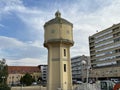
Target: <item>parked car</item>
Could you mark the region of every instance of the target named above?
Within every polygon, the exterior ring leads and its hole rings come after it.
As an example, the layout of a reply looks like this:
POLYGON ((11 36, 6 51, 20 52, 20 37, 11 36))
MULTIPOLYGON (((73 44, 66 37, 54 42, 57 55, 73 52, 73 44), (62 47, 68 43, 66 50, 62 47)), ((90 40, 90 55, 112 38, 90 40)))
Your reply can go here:
POLYGON ((80 81, 77 81, 76 84, 82 84, 84 82, 80 81))
POLYGON ((47 82, 41 82, 41 84, 44 88, 45 86, 46 88, 47 82))
POLYGON ((115 84, 114 82, 107 80, 103 80, 105 81, 100 81, 101 89, 102 90, 113 90, 113 88, 115 84))
POLYGON ((33 82, 32 85, 37 85, 37 82, 33 82))
POLYGON ((111 79, 111 81, 113 81, 115 83, 119 83, 120 81, 117 79, 111 79))

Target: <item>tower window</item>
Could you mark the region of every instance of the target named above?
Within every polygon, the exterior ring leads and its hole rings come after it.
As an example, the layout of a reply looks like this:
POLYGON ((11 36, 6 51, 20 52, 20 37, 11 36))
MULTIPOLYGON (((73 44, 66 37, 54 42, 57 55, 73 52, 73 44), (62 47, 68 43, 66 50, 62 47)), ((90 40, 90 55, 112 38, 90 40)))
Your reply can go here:
POLYGON ((66 56, 66 49, 64 49, 64 56, 66 56))
POLYGON ((64 64, 64 72, 66 72, 66 64, 64 64))

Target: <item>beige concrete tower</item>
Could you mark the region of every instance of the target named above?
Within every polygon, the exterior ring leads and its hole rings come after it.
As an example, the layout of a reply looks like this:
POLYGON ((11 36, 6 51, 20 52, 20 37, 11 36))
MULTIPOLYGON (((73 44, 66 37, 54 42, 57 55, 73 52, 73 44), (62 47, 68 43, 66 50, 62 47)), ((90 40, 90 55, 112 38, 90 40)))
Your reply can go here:
POLYGON ((61 14, 58 10, 55 14, 55 18, 45 23, 44 27, 45 31, 44 36, 45 42, 44 40, 44 45, 48 50, 48 71, 47 86, 47 90, 57 90, 59 88, 63 90, 72 90, 72 77, 71 68, 70 51, 70 47, 73 46, 74 42, 73 41, 73 32, 72 27, 73 29, 73 24, 62 18, 61 19, 61 14))

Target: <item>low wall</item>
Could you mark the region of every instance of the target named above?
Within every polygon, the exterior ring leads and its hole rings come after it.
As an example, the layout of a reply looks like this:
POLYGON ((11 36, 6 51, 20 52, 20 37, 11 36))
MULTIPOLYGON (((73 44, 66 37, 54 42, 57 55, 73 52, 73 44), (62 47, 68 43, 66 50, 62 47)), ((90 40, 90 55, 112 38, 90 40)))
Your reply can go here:
POLYGON ((11 87, 11 90, 46 90, 46 87, 38 86, 29 86, 23 87, 17 86, 19 87, 11 87))
MULTIPOLYGON (((73 90, 100 90, 100 89, 99 85, 95 84, 86 84, 88 85, 84 84, 78 84, 80 85, 75 85, 73 86, 73 90)), ((11 90, 46 90, 46 87, 38 86, 30 86, 22 87, 18 86, 20 87, 12 87, 11 90)))

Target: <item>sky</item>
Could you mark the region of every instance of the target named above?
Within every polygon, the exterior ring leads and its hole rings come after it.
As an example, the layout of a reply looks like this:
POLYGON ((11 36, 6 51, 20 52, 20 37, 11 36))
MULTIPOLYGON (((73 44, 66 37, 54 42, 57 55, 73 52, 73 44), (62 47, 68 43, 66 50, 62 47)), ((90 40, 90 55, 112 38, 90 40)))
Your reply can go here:
POLYGON ((70 50, 71 56, 72 57, 83 55, 89 56, 89 46, 88 37, 94 34, 98 31, 98 32, 112 26, 114 24, 120 23, 120 0, 0 0, 0 61, 3 57, 4 58, 6 59, 6 63, 10 66, 14 65, 15 66, 36 66, 42 64, 47 64, 47 49, 43 47, 44 39, 44 29, 43 27, 45 23, 46 22, 54 18, 55 18, 55 13, 58 9, 61 13, 61 17, 73 23, 73 30, 74 34, 73 35, 75 44, 74 45, 70 50))

